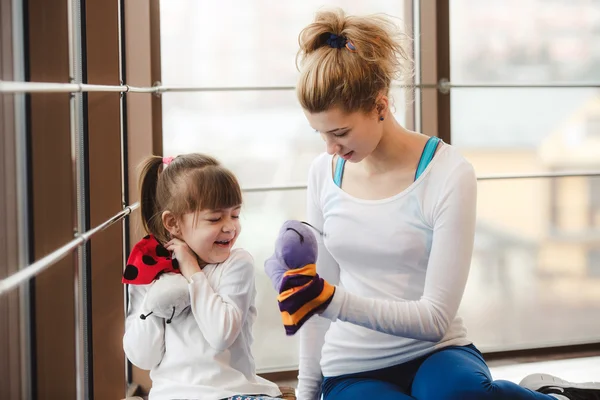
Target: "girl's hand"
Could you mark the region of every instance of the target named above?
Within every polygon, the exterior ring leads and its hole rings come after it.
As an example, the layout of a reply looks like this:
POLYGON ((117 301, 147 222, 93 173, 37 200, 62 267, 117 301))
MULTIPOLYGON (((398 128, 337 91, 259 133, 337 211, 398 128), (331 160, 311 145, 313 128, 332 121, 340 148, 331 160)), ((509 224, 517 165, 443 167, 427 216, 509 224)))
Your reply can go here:
POLYGON ((202 270, 199 265, 195 254, 184 241, 174 238, 165 244, 166 249, 172 252, 172 258, 177 260, 181 273, 189 282, 192 275, 202 270))

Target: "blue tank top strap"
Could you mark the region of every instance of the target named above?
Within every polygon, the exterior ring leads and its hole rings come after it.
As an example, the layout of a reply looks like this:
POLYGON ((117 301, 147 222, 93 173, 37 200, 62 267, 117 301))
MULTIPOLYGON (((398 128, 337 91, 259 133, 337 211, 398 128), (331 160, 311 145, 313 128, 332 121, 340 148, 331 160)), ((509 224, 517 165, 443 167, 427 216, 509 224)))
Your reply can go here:
POLYGON ((346 160, 338 156, 337 160, 333 180, 334 178, 334 183, 339 187, 341 188, 343 173, 346 160))
MULTIPOLYGON (((427 142, 421 155, 418 166, 416 171, 414 180, 416 181, 427 167, 432 160, 440 140, 438 137, 430 137, 427 142)), ((333 179, 335 184, 339 187, 341 187, 344 169, 346 161, 342 158, 338 156, 335 168, 334 175, 333 179)))
POLYGON ((427 167, 432 160, 440 140, 438 137, 430 137, 427 142, 421 155, 418 166, 416 171, 414 180, 416 181, 427 167))

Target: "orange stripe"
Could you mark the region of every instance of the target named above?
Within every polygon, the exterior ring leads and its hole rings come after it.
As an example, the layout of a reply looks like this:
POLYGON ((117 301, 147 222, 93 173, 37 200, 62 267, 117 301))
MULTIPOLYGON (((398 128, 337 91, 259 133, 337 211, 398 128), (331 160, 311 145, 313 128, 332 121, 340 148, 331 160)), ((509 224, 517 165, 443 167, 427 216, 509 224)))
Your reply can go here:
POLYGON ((284 325, 295 325, 311 311, 317 307, 321 305, 326 301, 333 295, 335 288, 331 285, 326 282, 323 290, 319 296, 303 306, 294 313, 290 315, 287 311, 281 312, 284 325))
POLYGON ((295 269, 291 269, 285 272, 284 276, 296 275, 297 274, 311 276, 315 276, 316 274, 316 264, 308 264, 303 267, 295 269))
POLYGON ((295 293, 308 286, 313 283, 313 279, 307 283, 301 286, 297 287, 293 287, 283 292, 278 295, 277 300, 280 302, 285 300, 291 296, 295 293))

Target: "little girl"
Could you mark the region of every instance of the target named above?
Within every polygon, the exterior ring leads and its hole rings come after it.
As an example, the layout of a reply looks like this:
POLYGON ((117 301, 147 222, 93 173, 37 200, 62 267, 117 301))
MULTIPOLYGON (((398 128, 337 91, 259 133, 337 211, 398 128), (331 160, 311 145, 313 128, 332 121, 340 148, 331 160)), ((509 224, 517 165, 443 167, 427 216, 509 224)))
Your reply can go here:
POLYGON ((255 300, 255 283, 253 259, 244 249, 232 249, 241 230, 239 217, 242 200, 241 189, 235 176, 211 157, 199 154, 189 154, 172 158, 150 157, 145 163, 140 177, 142 221, 150 239, 160 243, 170 252, 176 266, 188 282, 191 306, 167 323, 164 319, 151 314, 141 320, 140 315, 146 315, 151 311, 144 308, 144 298, 151 285, 129 285, 129 305, 123 342, 125 354, 132 363, 140 368, 149 370, 153 385, 149 396, 150 400, 173 399, 201 399, 214 400, 232 398, 271 398, 282 395, 277 385, 257 376, 251 351, 253 323, 256 317, 255 300))

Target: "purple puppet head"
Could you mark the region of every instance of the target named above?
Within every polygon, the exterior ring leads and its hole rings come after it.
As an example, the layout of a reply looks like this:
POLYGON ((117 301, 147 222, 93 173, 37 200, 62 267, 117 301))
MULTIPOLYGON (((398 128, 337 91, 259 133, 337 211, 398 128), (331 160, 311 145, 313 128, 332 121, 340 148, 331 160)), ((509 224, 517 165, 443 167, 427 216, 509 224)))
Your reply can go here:
POLYGON ((286 265, 289 269, 295 269, 300 268, 308 264, 315 264, 317 259, 318 249, 317 242, 314 230, 309 224, 295 220, 288 220, 283 224, 276 242, 275 251, 279 259, 284 261, 286 265))

